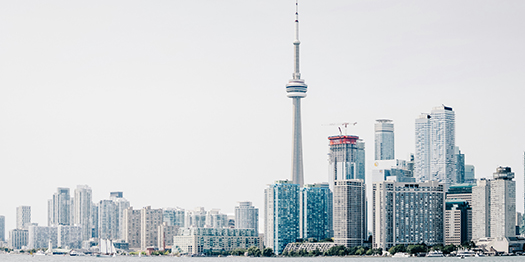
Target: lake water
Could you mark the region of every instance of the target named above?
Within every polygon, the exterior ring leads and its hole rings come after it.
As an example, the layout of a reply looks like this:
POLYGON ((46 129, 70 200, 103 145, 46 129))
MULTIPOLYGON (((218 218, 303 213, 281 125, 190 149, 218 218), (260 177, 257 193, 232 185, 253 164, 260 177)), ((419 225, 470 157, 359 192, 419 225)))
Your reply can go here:
POLYGON ((72 262, 70 261, 79 262, 104 261, 121 262, 129 261, 134 262, 207 262, 213 261, 226 262, 297 262, 301 261, 312 262, 340 262, 344 261, 389 262, 434 262, 455 261, 488 262, 510 262, 525 261, 525 257, 494 257, 472 258, 459 259, 455 257, 445 258, 399 258, 383 257, 379 258, 373 257, 307 257, 285 258, 260 258, 238 257, 206 257, 202 258, 174 257, 131 257, 123 256, 111 258, 100 258, 88 256, 84 257, 54 256, 10 255, 0 255, 0 261, 27 262, 59 262, 63 261, 72 262))

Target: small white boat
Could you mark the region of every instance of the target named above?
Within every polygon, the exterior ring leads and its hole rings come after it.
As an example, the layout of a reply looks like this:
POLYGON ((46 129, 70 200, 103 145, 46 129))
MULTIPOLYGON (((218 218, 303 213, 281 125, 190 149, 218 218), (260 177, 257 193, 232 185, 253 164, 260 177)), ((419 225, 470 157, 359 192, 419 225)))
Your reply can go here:
POLYGON ((469 250, 458 250, 456 254, 457 257, 475 257, 476 255, 477 254, 473 251, 469 250))
POLYGON ((436 250, 428 252, 426 256, 429 257, 444 257, 443 252, 438 250, 436 250))
POLYGON ((397 257, 395 258, 400 257, 410 257, 410 254, 403 252, 399 252, 395 253, 392 257, 397 257))

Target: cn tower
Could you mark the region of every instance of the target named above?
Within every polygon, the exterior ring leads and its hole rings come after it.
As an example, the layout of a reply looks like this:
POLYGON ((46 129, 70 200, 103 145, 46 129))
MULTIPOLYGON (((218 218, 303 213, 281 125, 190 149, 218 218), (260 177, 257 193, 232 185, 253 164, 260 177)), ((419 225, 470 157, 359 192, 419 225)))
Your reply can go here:
POLYGON ((293 77, 286 86, 287 96, 293 100, 293 134, 292 157, 292 182, 302 187, 304 183, 303 165, 302 146, 301 116, 301 99, 306 97, 307 86, 301 76, 299 68, 299 45, 300 47, 299 35, 298 3, 296 1, 295 24, 295 38, 293 43, 294 47, 294 70, 293 77))

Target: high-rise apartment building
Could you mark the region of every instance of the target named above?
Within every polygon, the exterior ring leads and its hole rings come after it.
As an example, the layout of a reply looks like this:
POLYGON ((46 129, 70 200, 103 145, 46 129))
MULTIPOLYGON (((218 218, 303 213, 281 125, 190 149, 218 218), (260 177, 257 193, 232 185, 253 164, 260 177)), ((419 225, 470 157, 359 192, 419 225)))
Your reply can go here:
POLYGON ((457 146, 455 148, 455 159, 456 165, 455 163, 456 177, 456 183, 460 184, 461 183, 465 183, 465 156, 457 146))
POLYGON ((206 223, 206 216, 207 212, 205 211, 204 207, 198 207, 193 210, 190 210, 186 211, 185 223, 185 227, 187 228, 192 227, 204 227, 206 223))
POLYGON ((462 184, 457 184, 450 186, 446 194, 445 228, 445 241, 447 245, 452 243, 455 245, 462 244, 465 242, 470 242, 472 239, 472 189, 475 184, 469 183, 462 184))
POLYGON ((20 206, 16 208, 16 212, 17 216, 16 215, 17 220, 16 221, 17 229, 20 229, 27 230, 28 228, 31 224, 31 207, 29 206, 20 206))
POLYGON ((347 247, 356 246, 362 246, 367 237, 366 193, 365 185, 362 179, 348 179, 346 180, 339 180, 335 181, 333 197, 333 221, 334 243, 338 245, 343 245, 347 247))
POLYGON ((299 185, 287 180, 280 180, 268 186, 265 190, 265 213, 264 220, 265 246, 273 249, 276 254, 281 254, 287 244, 295 242, 299 236, 299 185))
POLYGON ((432 181, 415 183, 409 183, 389 181, 373 183, 373 213, 372 217, 373 225, 373 247, 387 250, 391 247, 400 244, 408 245, 424 243, 430 245, 444 244, 444 218, 445 204, 444 185, 436 181, 432 181))
POLYGON ((163 214, 162 209, 153 209, 149 206, 142 208, 141 213, 141 250, 146 250, 147 247, 157 247, 158 241, 158 227, 162 224, 163 218, 163 214))
POLYGON ((70 188, 64 188, 58 187, 56 193, 54 193, 52 199, 48 199, 48 226, 69 225, 71 224, 70 220, 71 214, 71 205, 70 188))
POLYGON ((118 239, 117 232, 117 226, 116 222, 117 211, 115 203, 111 200, 101 200, 98 205, 98 210, 99 214, 98 219, 98 230, 99 238, 104 239, 118 239))
POLYGON ((28 230, 20 229, 14 229, 9 231, 9 240, 8 247, 15 249, 23 249, 21 248, 27 246, 28 242, 28 230))
POLYGON ((415 176, 417 180, 421 182, 430 180, 444 183, 446 188, 456 182, 455 159, 455 114, 451 107, 443 106, 433 107, 431 114, 423 114, 416 119, 416 127, 415 131, 416 135, 415 176))
POLYGON ((259 229, 259 224, 258 222, 259 218, 258 214, 259 209, 252 205, 252 202, 245 201, 243 202, 239 202, 239 205, 235 207, 235 228, 244 229, 255 229, 258 233, 259 229))
POLYGON ((99 233, 100 229, 99 224, 100 226, 100 216, 99 218, 100 210, 100 204, 98 203, 92 203, 91 216, 91 237, 96 239, 100 238, 99 233))
POLYGON ((513 181, 514 175, 510 167, 497 167, 493 180, 483 179, 479 180, 477 186, 473 186, 472 202, 473 224, 473 240, 478 240, 479 238, 490 237, 494 238, 501 237, 516 237, 515 229, 516 211, 516 190, 515 181, 513 181))
POLYGON ((86 185, 80 185, 75 189, 74 206, 74 224, 81 227, 82 240, 89 240, 92 236, 92 222, 91 218, 92 204, 92 191, 90 187, 86 185))
POLYGON ((300 189, 300 222, 299 226, 300 230, 300 238, 305 239, 313 238, 319 241, 324 239, 333 237, 333 196, 328 184, 329 183, 318 183, 316 184, 309 184, 300 189))
POLYGON ((123 215, 124 234, 124 238, 123 238, 125 242, 129 243, 129 248, 141 248, 141 210, 134 210, 131 206, 130 208, 125 209, 123 215))
POLYGON ((469 233, 469 215, 471 208, 467 201, 460 199, 446 199, 445 222, 445 230, 444 234, 445 238, 445 244, 448 245, 452 244, 458 246, 466 242, 470 242, 469 233))
POLYGON ((28 233, 28 248, 32 249, 47 248, 49 247, 49 241, 52 247, 57 247, 57 239, 58 233, 57 231, 58 227, 54 226, 29 226, 28 233))
POLYGON ((228 219, 226 214, 220 213, 220 209, 212 209, 206 213, 206 218, 205 227, 212 228, 220 228, 227 227, 228 225, 228 219))
POLYGON ((181 208, 167 208, 163 209, 163 222, 166 222, 168 226, 173 226, 184 227, 185 223, 185 210, 181 208))
POLYGON ((57 228, 57 246, 60 247, 64 248, 77 249, 81 248, 82 238, 82 234, 83 227, 79 226, 67 226, 59 225, 57 228))
POLYGON ((395 160, 378 160, 374 161, 370 169, 371 173, 371 183, 375 182, 379 182, 387 180, 391 180, 399 182, 416 182, 412 174, 412 170, 410 170, 405 160, 393 159, 395 160))
POLYGON ((1 215, 0 216, 0 242, 5 242, 5 216, 1 215))
POLYGON ((475 167, 472 165, 465 165, 465 174, 464 183, 474 183, 476 182, 475 175, 475 167))
POLYGON ((165 250, 167 246, 168 247, 171 247, 173 244, 174 235, 175 236, 178 234, 179 226, 174 226, 168 225, 168 222, 164 222, 159 226, 157 231, 158 233, 157 242, 158 240, 157 247, 161 250, 165 250))
POLYGON ((394 134, 394 125, 392 120, 384 119, 377 119, 375 125, 375 160, 390 160, 395 159, 394 134))
POLYGON ((126 199, 123 196, 123 192, 111 192, 110 195, 110 199, 113 200, 115 205, 117 214, 116 213, 115 219, 116 223, 115 221, 116 238, 120 239, 124 239, 124 235, 123 216, 124 210, 125 210, 130 207, 130 202, 126 199))
POLYGON ((334 181, 352 179, 360 179, 365 181, 365 144, 358 136, 348 135, 340 135, 336 136, 332 136, 328 137, 329 141, 329 184, 331 189, 333 190, 334 181))

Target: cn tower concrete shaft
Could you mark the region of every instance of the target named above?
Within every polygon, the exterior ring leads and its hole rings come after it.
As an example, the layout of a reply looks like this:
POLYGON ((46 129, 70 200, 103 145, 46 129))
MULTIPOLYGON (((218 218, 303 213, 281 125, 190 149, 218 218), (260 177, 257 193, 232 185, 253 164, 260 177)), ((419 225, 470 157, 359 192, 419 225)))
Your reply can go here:
POLYGON ((293 134, 292 157, 292 179, 293 183, 298 184, 302 187, 304 183, 303 165, 302 144, 302 139, 301 116, 301 98, 299 97, 292 98, 293 104, 293 134))

